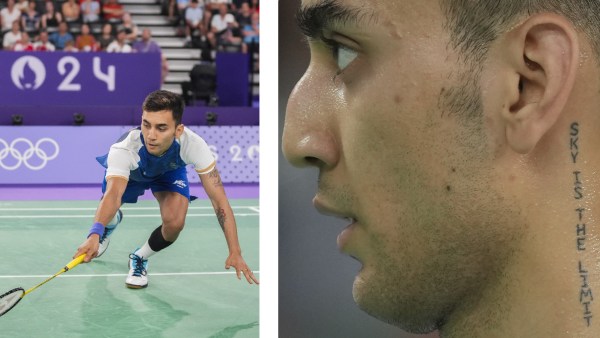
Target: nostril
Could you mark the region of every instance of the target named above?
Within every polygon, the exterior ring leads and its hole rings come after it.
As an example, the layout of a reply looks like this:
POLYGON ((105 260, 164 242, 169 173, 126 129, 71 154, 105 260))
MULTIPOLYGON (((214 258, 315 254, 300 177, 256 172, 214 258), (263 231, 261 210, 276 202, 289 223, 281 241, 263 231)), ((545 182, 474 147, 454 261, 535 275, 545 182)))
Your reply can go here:
POLYGON ((318 158, 310 156, 308 156, 304 158, 306 162, 308 165, 312 165, 316 166, 319 165, 320 160, 318 158))

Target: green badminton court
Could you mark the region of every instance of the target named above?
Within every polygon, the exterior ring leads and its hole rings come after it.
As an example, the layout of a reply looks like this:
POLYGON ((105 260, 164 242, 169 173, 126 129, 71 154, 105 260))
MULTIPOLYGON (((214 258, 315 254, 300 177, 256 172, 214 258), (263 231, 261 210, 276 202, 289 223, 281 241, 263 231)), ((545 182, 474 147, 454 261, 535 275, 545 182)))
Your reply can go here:
MULTIPOLYGON (((140 337, 178 337, 239 338, 259 336, 259 287, 237 279, 235 272, 223 269, 228 252, 224 236, 208 200, 197 200, 190 205, 185 228, 175 244, 150 258, 148 267, 149 285, 146 289, 133 290, 125 287, 128 254, 144 243, 150 234, 161 223, 157 201, 144 201, 123 207, 124 219, 113 234, 109 248, 104 255, 88 264, 82 264, 58 277, 26 296, 15 308, 0 318, 0 337, 49 337, 56 338, 79 337, 133 338, 140 337)), ((41 282, 58 271, 71 260, 77 248, 85 239, 97 205, 97 201, 4 202, 0 202, 0 294, 16 287, 27 289, 41 282)), ((230 200, 236 217, 240 242, 246 262, 259 278, 259 217, 258 199, 236 199, 230 200)))

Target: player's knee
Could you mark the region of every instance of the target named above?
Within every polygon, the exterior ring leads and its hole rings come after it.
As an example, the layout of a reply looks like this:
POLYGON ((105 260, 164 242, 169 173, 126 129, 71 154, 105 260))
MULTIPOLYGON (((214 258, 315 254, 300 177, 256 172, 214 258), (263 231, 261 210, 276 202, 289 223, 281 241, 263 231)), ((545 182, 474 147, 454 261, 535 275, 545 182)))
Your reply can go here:
POLYGON ((185 218, 183 217, 171 217, 173 218, 163 219, 163 226, 168 232, 177 233, 181 232, 183 230, 185 223, 185 218))

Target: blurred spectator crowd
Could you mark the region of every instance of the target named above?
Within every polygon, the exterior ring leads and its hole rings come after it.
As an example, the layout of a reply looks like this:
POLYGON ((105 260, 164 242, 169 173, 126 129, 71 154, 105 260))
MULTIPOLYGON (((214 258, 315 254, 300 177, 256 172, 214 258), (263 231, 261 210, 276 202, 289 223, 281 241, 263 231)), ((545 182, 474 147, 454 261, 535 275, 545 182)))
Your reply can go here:
POLYGON ((178 27, 180 36, 185 35, 185 45, 189 47, 197 47, 204 50, 239 51, 246 53, 251 50, 257 51, 259 40, 259 0, 163 0, 163 10, 173 24, 178 27))
POLYGON ((132 51, 122 47, 123 42, 130 43, 135 41, 138 33, 137 28, 131 21, 131 17, 116 0, 107 0, 103 3, 96 0, 66 0, 61 1, 47 0, 6 0, 0 2, 0 25, 2 32, 2 49, 7 50, 51 51, 56 50, 73 51, 115 51, 126 52, 132 51), (125 38, 120 40, 119 36, 121 31, 125 32, 125 38), (107 48, 113 43, 112 49, 107 48))
MULTIPOLYGON (((0 45, 3 50, 26 51, 63 51, 67 52, 88 51, 161 53, 163 81, 168 72, 168 64, 157 43, 152 40, 151 30, 145 27, 141 32, 119 0, 0 0, 0 45)), ((210 59, 215 51, 225 51, 258 52, 259 38, 259 0, 153 0, 162 6, 163 14, 176 29, 177 35, 185 38, 184 47, 199 48, 202 52, 202 59, 210 59)))

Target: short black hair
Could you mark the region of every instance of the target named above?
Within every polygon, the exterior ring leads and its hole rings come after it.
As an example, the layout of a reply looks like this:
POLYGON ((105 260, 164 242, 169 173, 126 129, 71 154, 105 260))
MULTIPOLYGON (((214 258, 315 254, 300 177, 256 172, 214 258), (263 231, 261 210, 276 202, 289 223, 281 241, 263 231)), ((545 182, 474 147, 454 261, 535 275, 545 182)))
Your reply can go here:
POLYGON ((184 108, 184 102, 181 96, 172 92, 164 90, 158 90, 149 94, 144 101, 142 108, 144 112, 156 112, 166 110, 171 111, 176 124, 176 126, 181 124, 182 117, 184 108))
POLYGON ((490 45, 499 35, 506 31, 521 19, 530 15, 543 12, 550 12, 559 14, 571 21, 578 31, 582 32, 587 36, 598 62, 600 58, 600 31, 600 13, 597 9, 600 4, 599 0, 513 0, 491 1, 456 0, 439 0, 442 10, 446 17, 445 27, 451 32, 451 43, 456 48, 469 60, 479 64, 485 59, 490 45))

